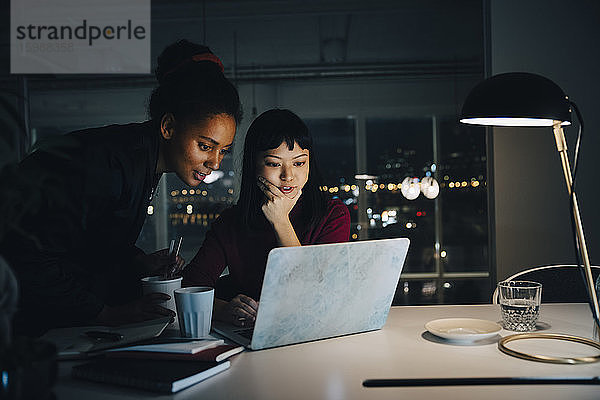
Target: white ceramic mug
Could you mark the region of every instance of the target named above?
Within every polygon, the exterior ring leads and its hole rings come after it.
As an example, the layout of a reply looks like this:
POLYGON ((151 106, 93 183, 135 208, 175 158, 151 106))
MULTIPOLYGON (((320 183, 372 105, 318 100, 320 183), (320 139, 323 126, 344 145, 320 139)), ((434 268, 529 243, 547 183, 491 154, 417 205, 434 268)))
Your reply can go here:
MULTIPOLYGON (((146 277, 141 279, 142 285, 142 290, 144 295, 151 293, 165 293, 171 296, 171 299, 157 304, 161 306, 176 312, 176 307, 174 293, 175 290, 181 288, 182 277, 179 277, 165 280, 163 276, 153 276, 151 277, 146 277)), ((177 318, 176 316, 173 325, 177 325, 177 318)))
POLYGON ((210 287, 188 287, 175 290, 175 299, 180 330, 182 337, 197 338, 207 337, 210 333, 214 295, 214 289, 210 287))

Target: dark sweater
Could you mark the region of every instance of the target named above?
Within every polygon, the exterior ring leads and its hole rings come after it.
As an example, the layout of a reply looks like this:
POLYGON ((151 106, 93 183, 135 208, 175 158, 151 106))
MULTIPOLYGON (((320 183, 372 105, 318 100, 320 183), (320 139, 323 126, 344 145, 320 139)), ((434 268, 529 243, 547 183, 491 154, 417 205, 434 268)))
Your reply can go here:
POLYGON ((159 137, 156 128, 149 122, 124 125, 115 125, 79 131, 55 138, 52 144, 31 154, 20 163, 19 170, 40 178, 33 195, 42 199, 38 209, 30 210, 20 223, 21 232, 11 231, 0 245, 0 254, 4 255, 14 271, 20 286, 19 308, 15 321, 17 332, 30 334, 54 327, 91 323, 105 304, 113 305, 128 301, 139 295, 138 277, 133 264, 133 257, 141 253, 135 244, 145 219, 150 197, 157 180, 155 173, 158 155, 159 137))
MULTIPOLYGON (((206 286, 215 287, 219 278, 225 267, 229 266, 229 275, 226 279, 228 285, 221 293, 217 290, 218 297, 228 300, 233 296, 241 293, 258 300, 262 286, 267 258, 269 251, 278 246, 274 230, 270 228, 265 230, 248 233, 239 225, 237 215, 237 208, 233 207, 224 211, 221 215, 212 225, 206 236, 204 243, 188 266, 184 270, 184 286, 206 286)), ((350 225, 350 218, 348 208, 338 199, 329 201, 325 215, 316 226, 311 227, 304 225, 299 217, 301 204, 301 199, 290 214, 290 220, 302 245, 344 242, 349 241, 350 225)))

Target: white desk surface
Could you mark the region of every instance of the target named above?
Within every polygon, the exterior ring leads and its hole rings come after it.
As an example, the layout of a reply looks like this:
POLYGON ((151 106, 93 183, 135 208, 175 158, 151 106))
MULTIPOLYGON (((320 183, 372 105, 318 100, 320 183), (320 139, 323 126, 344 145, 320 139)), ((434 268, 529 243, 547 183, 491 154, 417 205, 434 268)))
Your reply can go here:
MULTIPOLYGON (((495 399, 600 399, 600 387, 596 385, 536 385, 387 388, 366 388, 362 386, 363 380, 377 378, 503 377, 520 376, 577 376, 588 377, 600 375, 600 363, 581 365, 558 365, 522 360, 500 353, 495 340, 485 344, 467 346, 443 343, 427 333, 423 325, 434 318, 467 317, 500 321, 500 310, 498 305, 470 305, 466 306, 412 306, 392 307, 387 322, 382 330, 308 343, 258 351, 247 351, 231 358, 231 369, 171 396, 162 396, 151 392, 75 380, 69 377, 72 362, 61 363, 59 380, 54 390, 58 400, 83 399, 138 399, 144 397, 156 399, 343 399, 495 399)), ((548 325, 545 332, 566 333, 592 338, 593 326, 591 314, 586 304, 542 304, 540 322, 548 325)), ((570 355, 577 356, 597 354, 595 349, 575 344, 536 340, 524 344, 515 342, 513 348, 527 351, 544 349, 555 355, 570 355)), ((514 333, 503 330, 499 334, 504 336, 514 333)))

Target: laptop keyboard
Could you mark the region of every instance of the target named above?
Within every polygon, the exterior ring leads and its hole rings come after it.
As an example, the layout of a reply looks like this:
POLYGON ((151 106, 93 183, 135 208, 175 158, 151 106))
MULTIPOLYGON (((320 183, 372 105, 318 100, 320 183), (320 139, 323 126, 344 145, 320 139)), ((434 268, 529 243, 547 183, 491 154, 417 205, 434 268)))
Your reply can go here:
POLYGON ((248 339, 252 339, 253 333, 253 328, 246 328, 242 329, 236 330, 234 332, 239 335, 248 339))

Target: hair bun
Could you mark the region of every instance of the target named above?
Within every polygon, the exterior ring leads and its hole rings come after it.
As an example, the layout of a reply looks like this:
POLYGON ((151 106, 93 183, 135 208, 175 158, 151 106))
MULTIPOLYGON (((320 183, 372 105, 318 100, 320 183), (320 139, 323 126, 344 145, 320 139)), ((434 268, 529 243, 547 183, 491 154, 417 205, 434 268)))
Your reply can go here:
POLYGON ((155 73, 159 85, 152 91, 147 107, 150 118, 158 121, 167 113, 171 113, 180 121, 187 123, 203 121, 211 115, 226 114, 233 117, 238 124, 242 114, 238 91, 224 74, 222 64, 218 57, 212 53, 208 47, 196 44, 186 40, 180 40, 164 48, 158 58, 155 73))
MULTIPOLYGON (((162 85, 166 79, 176 74, 177 71, 188 63, 193 62, 192 57, 203 54, 211 55, 218 60, 208 47, 190 42, 189 40, 182 39, 165 48, 162 53, 158 56, 155 74, 157 81, 162 85)), ((220 69, 221 67, 213 61, 207 59, 206 61, 212 62, 220 69)))

